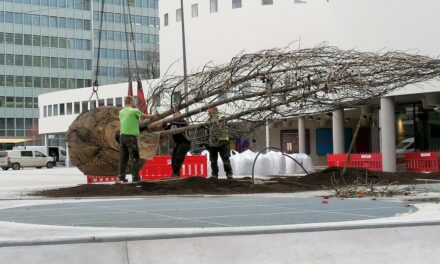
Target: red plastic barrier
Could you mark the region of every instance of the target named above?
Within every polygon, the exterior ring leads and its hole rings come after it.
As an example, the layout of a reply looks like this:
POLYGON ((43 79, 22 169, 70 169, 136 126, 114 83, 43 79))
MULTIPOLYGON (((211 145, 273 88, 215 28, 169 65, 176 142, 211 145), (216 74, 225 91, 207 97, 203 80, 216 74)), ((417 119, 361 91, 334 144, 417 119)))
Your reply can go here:
MULTIPOLYGON (((382 171, 382 155, 379 153, 373 153, 371 154, 351 154, 349 162, 347 167, 358 168, 363 168, 368 169, 374 171, 382 171)), ((347 159, 347 154, 327 154, 328 167, 344 167, 347 159)))
POLYGON ((113 182, 118 180, 118 176, 95 176, 87 175, 87 184, 99 183, 106 182, 113 182))
POLYGON ((345 154, 329 154, 327 155, 328 167, 344 167, 347 155, 345 154))
MULTIPOLYGON (((170 177, 172 173, 171 162, 171 156, 156 156, 151 160, 146 161, 145 165, 141 168, 140 172, 140 176, 142 180, 158 180, 170 177)), ((180 173, 181 178, 186 178, 195 176, 206 177, 208 176, 207 157, 203 155, 196 156, 186 156, 185 160, 182 166, 180 173)), ((118 180, 118 176, 91 176, 87 175, 87 183, 89 184, 107 182, 113 182, 118 180)))
POLYGON ((382 163, 382 154, 380 153, 373 153, 371 154, 351 154, 348 166, 350 167, 359 168, 363 168, 368 169, 374 171, 381 171, 383 170, 382 163))
POLYGON ((405 153, 405 158, 406 170, 412 172, 439 172, 440 170, 440 163, 439 152, 408 152, 410 153, 405 153))
MULTIPOLYGON (((170 177, 172 173, 171 162, 171 156, 155 156, 152 160, 148 160, 145 165, 140 172, 140 176, 142 180, 157 180, 170 177)), ((185 160, 180 171, 180 177, 185 178, 196 176, 207 177, 208 173, 207 164, 207 157, 203 155, 199 155, 197 156, 186 156, 185 160)))

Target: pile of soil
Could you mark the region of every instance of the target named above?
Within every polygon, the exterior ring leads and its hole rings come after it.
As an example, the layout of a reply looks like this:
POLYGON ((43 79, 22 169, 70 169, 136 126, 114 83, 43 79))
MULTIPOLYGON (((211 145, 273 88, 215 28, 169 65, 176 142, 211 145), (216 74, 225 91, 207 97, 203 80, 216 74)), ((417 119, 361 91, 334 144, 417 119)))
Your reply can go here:
POLYGON ((331 190, 338 186, 338 187, 351 185, 359 183, 394 184, 400 184, 404 185, 425 183, 415 180, 420 178, 427 179, 433 179, 440 180, 440 173, 423 174, 417 173, 394 173, 374 172, 362 169, 348 169, 343 178, 340 168, 330 168, 323 171, 300 177, 273 177, 269 180, 257 184, 253 184, 251 179, 247 178, 231 180, 222 179, 214 180, 201 177, 195 177, 177 180, 144 182, 137 184, 99 184, 81 185, 74 187, 40 191, 32 194, 37 196, 54 197, 92 197, 115 196, 170 195, 216 194, 214 195, 229 194, 273 193, 288 193, 321 190, 331 190))

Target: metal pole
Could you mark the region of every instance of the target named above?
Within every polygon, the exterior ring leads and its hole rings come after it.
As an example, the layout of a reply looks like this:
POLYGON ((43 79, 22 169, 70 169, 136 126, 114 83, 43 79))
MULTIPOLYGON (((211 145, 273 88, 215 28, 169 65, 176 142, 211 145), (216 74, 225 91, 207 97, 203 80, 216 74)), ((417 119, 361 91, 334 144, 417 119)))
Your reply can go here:
MULTIPOLYGON (((186 51, 186 47, 185 28, 185 18, 184 11, 183 0, 181 0, 181 12, 182 36, 182 44, 183 54, 183 58, 184 84, 185 103, 189 102, 188 101, 188 94, 187 75, 187 66, 186 51)), ((185 108, 185 112, 187 115, 188 111, 188 107, 185 108)))

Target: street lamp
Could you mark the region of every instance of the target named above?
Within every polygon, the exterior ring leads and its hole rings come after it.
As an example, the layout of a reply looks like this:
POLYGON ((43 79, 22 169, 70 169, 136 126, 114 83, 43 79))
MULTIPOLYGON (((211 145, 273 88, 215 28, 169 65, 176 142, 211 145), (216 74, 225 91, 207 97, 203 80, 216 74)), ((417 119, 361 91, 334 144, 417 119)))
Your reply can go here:
MULTIPOLYGON (((184 76, 183 74, 184 80, 184 85, 185 103, 189 102, 188 101, 188 94, 187 75, 187 69, 186 52, 186 48, 185 29, 185 20, 184 11, 183 0, 180 0, 181 4, 181 13, 182 35, 182 39, 183 59, 183 70, 184 76)), ((187 115, 188 111, 188 105, 185 109, 185 112, 187 115)))

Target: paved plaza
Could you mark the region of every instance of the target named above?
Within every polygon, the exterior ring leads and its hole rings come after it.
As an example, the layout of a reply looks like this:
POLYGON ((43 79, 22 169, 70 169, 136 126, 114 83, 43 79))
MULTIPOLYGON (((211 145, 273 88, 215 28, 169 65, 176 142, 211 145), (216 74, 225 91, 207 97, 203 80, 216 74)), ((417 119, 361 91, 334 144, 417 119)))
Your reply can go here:
POLYGON ((0 210, 0 221, 46 225, 90 227, 154 228, 183 228, 206 227, 234 227, 257 226, 288 225, 310 223, 319 223, 361 220, 390 217, 400 214, 412 212, 416 209, 401 203, 366 200, 347 200, 333 199, 327 204, 322 203, 323 198, 298 198, 286 196, 267 196, 253 195, 251 196, 236 196, 178 197, 162 197, 135 199, 109 200, 90 202, 52 204, 48 205, 28 206, 0 210))

